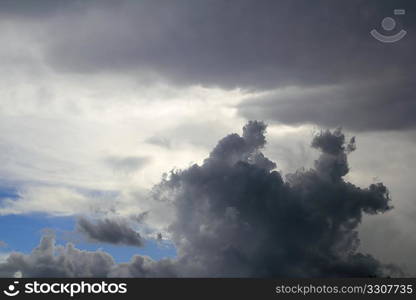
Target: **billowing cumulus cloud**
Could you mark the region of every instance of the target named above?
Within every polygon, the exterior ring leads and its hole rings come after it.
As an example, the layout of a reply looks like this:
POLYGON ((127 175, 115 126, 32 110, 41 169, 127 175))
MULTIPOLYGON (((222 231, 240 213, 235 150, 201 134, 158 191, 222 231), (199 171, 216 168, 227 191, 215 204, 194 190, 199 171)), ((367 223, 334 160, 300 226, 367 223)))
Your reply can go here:
POLYGON ((21 272, 22 276, 27 277, 104 277, 110 272, 111 268, 114 264, 113 258, 108 254, 100 251, 94 252, 81 251, 75 248, 72 244, 68 244, 64 247, 55 245, 54 237, 51 235, 45 235, 42 239, 38 247, 34 249, 31 253, 27 255, 20 253, 11 253, 5 262, 0 265, 0 274, 4 277, 9 277, 14 276, 17 272, 21 272))
POLYGON ((285 181, 279 173, 273 170, 274 164, 262 155, 261 150, 265 143, 264 124, 259 122, 250 122, 245 126, 242 137, 234 133, 222 139, 201 166, 195 165, 186 170, 174 173, 158 187, 165 194, 170 191, 177 218, 170 228, 181 261, 185 261, 196 274, 210 276, 252 276, 257 277, 284 276, 378 276, 383 274, 383 266, 370 256, 355 252, 359 244, 357 228, 364 213, 372 214, 385 212, 390 209, 390 198, 386 187, 380 183, 363 189, 344 181, 342 177, 348 174, 347 153, 355 149, 354 138, 346 145, 344 135, 338 130, 333 132, 323 131, 314 138, 312 146, 320 150, 321 154, 313 169, 290 174, 285 181))
POLYGON ((131 226, 126 220, 113 218, 113 219, 108 218, 102 219, 95 221, 90 221, 83 217, 78 219, 77 225, 78 231, 84 234, 91 241, 123 245, 136 246, 140 247, 144 245, 144 240, 138 232, 134 230, 131 226))
MULTIPOLYGON (((356 149, 355 138, 347 140, 341 130, 318 132, 310 145, 321 152, 312 169, 299 171, 284 178, 275 170, 276 164, 261 154, 266 142, 266 124, 252 120, 243 129, 243 135, 231 134, 220 140, 207 159, 200 165, 195 164, 187 169, 173 171, 152 189, 154 200, 163 202, 174 215, 174 220, 167 229, 178 252, 177 258, 154 261, 146 257, 136 256, 128 263, 115 265, 104 253, 79 252, 71 246, 58 250, 59 254, 52 255, 53 244, 50 239, 43 240, 40 246, 29 255, 12 254, 6 262, 0 265, 0 271, 5 274, 21 271, 24 277, 44 272, 42 254, 55 263, 46 265, 66 276, 85 275, 87 271, 92 275, 105 273, 106 276, 130 276, 171 277, 178 276, 239 277, 346 277, 387 276, 398 270, 377 260, 369 254, 361 253, 357 250, 360 243, 357 228, 364 214, 380 214, 392 209, 388 190, 382 183, 372 184, 365 189, 343 180, 349 171, 347 155, 356 149), (104 256, 106 264, 102 264, 98 270, 91 270, 94 263, 86 263, 85 271, 76 269, 71 272, 64 271, 68 253, 75 253, 85 259, 93 257, 101 263, 104 256)), ((114 229, 108 221, 108 230, 114 229)), ((83 221, 90 228, 90 221, 83 221)), ((98 225, 90 230, 95 233, 98 225)))

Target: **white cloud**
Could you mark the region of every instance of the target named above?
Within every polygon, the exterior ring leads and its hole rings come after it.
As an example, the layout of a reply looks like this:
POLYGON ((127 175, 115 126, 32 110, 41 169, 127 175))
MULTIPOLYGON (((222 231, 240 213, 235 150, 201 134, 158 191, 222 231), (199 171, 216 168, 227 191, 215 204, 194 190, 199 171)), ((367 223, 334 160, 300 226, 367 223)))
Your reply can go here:
POLYGON ((10 255, 7 253, 0 253, 0 263, 2 263, 6 261, 8 256, 10 255))
MULTIPOLYGON (((159 181, 163 173, 175 168, 187 167, 191 162, 201 162, 218 139, 232 130, 240 128, 244 121, 236 116, 234 105, 252 94, 238 90, 226 90, 198 86, 184 87, 170 86, 166 84, 143 82, 133 76, 122 75, 98 74, 89 76, 55 72, 42 63, 42 46, 37 39, 42 37, 41 24, 37 23, 15 26, 13 22, 0 28, 0 40, 2 47, 0 54, 0 62, 6 66, 0 70, 0 174, 0 181, 14 182, 19 188, 19 197, 15 199, 0 199, 0 214, 44 213, 54 215, 69 215, 94 212, 98 206, 101 210, 110 209, 116 202, 122 214, 128 214, 130 206, 141 207, 140 201, 145 202, 144 209, 149 209, 151 204, 142 199, 131 199, 130 195, 149 188, 159 181), (147 162, 134 172, 114 172, 114 166, 107 162, 115 157, 120 162, 132 157, 145 157, 147 162), (173 145, 170 149, 148 142, 153 137, 165 137, 173 145), (13 56, 23 63, 9 63, 13 56), (100 196, 95 195, 93 191, 101 191, 100 196)), ((156 224, 165 217, 154 217, 156 224)))
POLYGON ((9 198, 3 199, 0 209, 0 215, 15 214, 38 213, 44 213, 61 216, 72 215, 78 213, 91 212, 98 207, 104 208, 105 206, 110 207, 109 203, 105 196, 87 195, 69 188, 59 187, 32 186, 30 187, 24 187, 22 191, 20 191, 17 199, 13 199, 9 198))

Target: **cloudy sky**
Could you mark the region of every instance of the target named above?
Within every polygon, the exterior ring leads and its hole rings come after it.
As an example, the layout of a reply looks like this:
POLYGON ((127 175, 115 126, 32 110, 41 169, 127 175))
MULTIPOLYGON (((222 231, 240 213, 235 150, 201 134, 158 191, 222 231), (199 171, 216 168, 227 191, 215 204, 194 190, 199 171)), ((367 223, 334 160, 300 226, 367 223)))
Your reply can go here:
POLYGON ((363 276, 416 276, 416 220, 414 173, 416 166, 415 31, 415 1, 246 0, 238 1, 202 0, 152 1, 52 0, 24 1, 0 0, 0 276, 155 276, 310 277, 363 276), (394 43, 382 43, 369 34, 374 28, 388 37, 406 29, 406 37, 394 43), (390 30, 381 23, 385 17, 393 18, 396 26, 390 30), (394 15, 394 9, 404 9, 406 14, 394 15))

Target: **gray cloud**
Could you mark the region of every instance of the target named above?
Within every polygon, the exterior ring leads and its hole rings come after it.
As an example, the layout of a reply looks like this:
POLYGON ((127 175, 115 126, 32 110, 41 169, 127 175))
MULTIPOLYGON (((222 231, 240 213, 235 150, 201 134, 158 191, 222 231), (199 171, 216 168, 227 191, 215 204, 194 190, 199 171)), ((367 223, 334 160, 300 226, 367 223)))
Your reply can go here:
POLYGON ((143 212, 139 214, 137 214, 130 216, 130 219, 140 224, 145 222, 145 221, 147 218, 149 214, 149 211, 144 211, 146 212, 143 212))
POLYGON ((105 162, 112 168, 117 172, 120 172, 125 174, 129 174, 134 172, 145 166, 149 161, 149 157, 138 157, 134 156, 126 157, 120 157, 112 156, 105 159, 105 162))
POLYGON ((0 265, 0 275, 3 277, 13 277, 15 273, 20 271, 24 277, 106 277, 114 264, 114 260, 109 254, 99 251, 93 252, 83 251, 75 248, 72 244, 68 244, 64 247, 55 245, 54 237, 51 235, 45 235, 42 239, 38 247, 36 248, 28 255, 15 252, 10 254, 6 261, 0 265))
MULTIPOLYGON (((356 277, 402 275, 396 267, 380 262, 370 255, 358 252, 360 242, 357 229, 364 214, 378 214, 391 210, 389 192, 382 183, 372 184, 367 188, 361 188, 343 180, 349 169, 347 158, 349 153, 355 150, 355 137, 347 141, 341 130, 322 131, 315 136, 311 145, 321 152, 313 169, 299 171, 287 175, 286 180, 275 170, 276 164, 261 154, 266 142, 265 136, 266 128, 263 122, 251 121, 243 129, 243 135, 231 134, 220 140, 202 165, 194 165, 187 169, 174 171, 152 190, 156 201, 164 201, 168 207, 172 207, 175 219, 168 229, 179 256, 175 259, 155 261, 145 257, 136 256, 128 263, 116 265, 108 263, 95 272, 89 271, 93 275, 106 271, 106 276, 127 277, 131 276, 170 277, 180 276, 225 277, 356 277)), ((50 268, 55 268, 64 275, 85 274, 75 270, 72 274, 62 270, 61 256, 52 256, 51 243, 48 239, 47 247, 42 245, 30 255, 15 254, 4 264, 0 264, 0 272, 6 275, 20 270, 25 277, 47 270, 35 266, 44 262, 39 252, 48 252, 47 259, 59 262, 46 265, 50 268)), ((93 226, 88 220, 80 220, 92 237, 117 231, 115 239, 124 233, 115 223, 102 221, 93 226)), ((85 257, 93 255, 82 252, 85 257)), ((99 257, 106 256, 100 252, 99 257)))
POLYGON ((130 263, 116 264, 113 259, 108 253, 101 251, 85 251, 75 248, 72 244, 68 244, 64 247, 55 245, 54 236, 50 235, 43 236, 39 245, 29 254, 24 254, 15 252, 10 254, 6 261, 0 264, 0 277, 13 277, 18 271, 25 277, 96 277, 100 278, 105 277, 162 277, 163 275, 173 277, 175 273, 172 270, 172 262, 166 260, 154 261, 147 257, 141 256, 134 256, 130 263))
POLYGON ((243 136, 232 134, 221 140, 201 166, 195 165, 186 170, 176 172, 159 186, 164 196, 170 190, 177 218, 170 228, 179 256, 179 260, 191 274, 199 276, 299 277, 356 276, 382 276, 385 270, 382 264, 369 255, 356 252, 359 242, 357 228, 364 213, 373 214, 384 212, 390 209, 388 192, 384 184, 373 184, 365 190, 343 180, 348 171, 347 154, 355 148, 354 139, 345 145, 345 136, 338 130, 334 132, 324 131, 314 138, 312 145, 321 151, 321 155, 315 163, 315 168, 288 175, 286 183, 279 173, 271 170, 276 166, 261 154, 261 149, 265 143, 265 124, 251 121, 244 129, 243 136))
POLYGON ((144 240, 139 233, 132 229, 130 225, 127 221, 120 219, 102 219, 92 222, 82 217, 78 219, 77 225, 78 231, 82 233, 89 239, 93 241, 100 242, 123 245, 137 246, 140 247, 144 245, 144 240))
POLYGON ((153 136, 149 138, 144 142, 151 144, 159 146, 165 148, 170 149, 171 147, 171 142, 169 139, 162 137, 157 136, 153 136))
POLYGON ((361 1, 357 0, 346 3, 327 1, 264 1, 260 3, 250 0, 240 2, 206 1, 157 2, 147 1, 136 2, 123 0, 116 10, 112 5, 90 5, 85 8, 90 13, 81 15, 81 19, 68 27, 64 18, 53 30, 61 35, 54 35, 48 44, 48 59, 55 67, 65 70, 80 72, 140 70, 155 73, 175 82, 228 86, 274 87, 283 85, 327 83, 357 80, 353 75, 363 78, 383 72, 388 74, 398 65, 404 70, 410 70, 405 63, 408 58, 413 62, 412 40, 408 39, 393 47, 386 48, 370 38, 369 31, 380 24, 381 19, 385 14, 391 15, 393 9, 401 5, 409 10, 405 25, 413 28, 411 8, 415 5, 408 1, 361 1), (84 30, 76 30, 78 26, 84 30), (394 61, 389 58, 396 57, 394 61))
POLYGON ((272 122, 294 125, 298 125, 306 123, 329 127, 341 126, 348 129, 357 131, 392 130, 414 129, 416 125, 414 115, 416 111, 416 104, 414 91, 415 81, 411 78, 386 78, 373 82, 368 82, 346 86, 326 86, 302 89, 277 90, 265 96, 247 100, 238 105, 239 114, 247 118, 260 118, 272 122))
POLYGON ((19 16, 33 18, 49 17, 60 12, 64 11, 68 12, 67 9, 73 7, 73 5, 69 5, 69 1, 55 0, 43 0, 35 2, 27 2, 8 0, 4 0, 0 2, 0 14, 5 15, 19 16))
MULTIPOLYGON (((58 72, 126 74, 156 82, 165 81, 178 85, 198 84, 228 88, 241 87, 245 89, 272 90, 288 86, 307 87, 334 86, 340 88, 340 93, 315 93, 310 96, 300 95, 275 101, 273 97, 257 103, 249 102, 240 107, 240 113, 249 119, 255 118, 291 124, 314 123, 323 126, 343 126, 357 131, 414 128, 415 97, 414 88, 414 55, 415 41, 411 33, 416 31, 415 2, 405 0, 396 1, 354 0, 346 2, 296 0, 264 1, 246 0, 235 2, 192 0, 178 1, 125 1, 89 1, 81 2, 55 1, 41 1, 31 5, 8 1, 2 2, 4 12, 13 20, 22 16, 38 20, 42 29, 43 61, 58 72), (398 30, 405 28, 409 33, 401 42, 393 44, 383 44, 373 39, 368 32, 375 28, 382 31, 380 24, 383 17, 393 15, 393 8, 406 8, 406 15, 396 18, 398 30)), ((167 147, 167 139, 153 142, 167 147)))

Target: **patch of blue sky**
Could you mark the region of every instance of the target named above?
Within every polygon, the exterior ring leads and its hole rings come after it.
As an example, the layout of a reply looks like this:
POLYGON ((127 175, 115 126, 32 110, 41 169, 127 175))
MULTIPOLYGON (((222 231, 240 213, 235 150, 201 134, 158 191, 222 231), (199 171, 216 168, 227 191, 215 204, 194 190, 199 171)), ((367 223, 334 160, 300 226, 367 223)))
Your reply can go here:
MULTIPOLYGON (((128 262, 134 254, 145 255, 157 260, 168 257, 171 258, 176 256, 176 248, 168 241, 159 242, 155 240, 147 240, 144 247, 138 247, 100 243, 93 243, 85 241, 74 233, 74 229, 76 226, 76 216, 54 217, 39 213, 33 213, 29 214, 9 215, 0 216, 0 241, 6 242, 7 246, 1 250, 6 252, 16 251, 24 253, 30 253, 39 243, 41 237, 45 230, 53 230, 56 234, 56 242, 60 245, 64 245, 69 241, 73 243, 79 249, 91 251, 101 250, 107 252, 112 255, 116 262, 128 262)), ((10 182, 0 181, 0 203, 2 199, 19 199, 18 189, 18 185, 12 184, 10 182)), ((90 196, 104 196, 113 197, 118 194, 115 192, 104 192, 96 190, 83 190, 82 192, 86 193, 90 196)))
POLYGON ((18 197, 18 191, 16 187, 13 187, 0 183, 0 199, 8 198, 15 199, 18 197))
POLYGON ((76 225, 76 217, 52 217, 41 214, 31 214, 29 215, 10 215, 0 216, 0 240, 4 241, 7 245, 2 252, 19 251, 17 252, 29 253, 37 246, 42 235, 45 229, 51 229, 56 232, 56 242, 60 245, 64 245, 69 241, 73 243, 79 249, 91 251, 101 250, 107 252, 112 255, 116 262, 125 262, 130 261, 131 257, 138 254, 148 256, 155 260, 157 260, 168 257, 172 258, 176 256, 176 249, 171 243, 165 242, 161 243, 155 240, 150 240, 146 241, 145 246, 141 248, 121 245, 113 245, 101 243, 90 243, 74 237, 73 231, 76 225))

